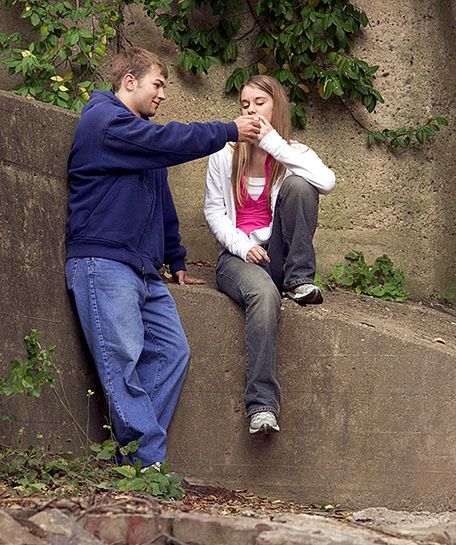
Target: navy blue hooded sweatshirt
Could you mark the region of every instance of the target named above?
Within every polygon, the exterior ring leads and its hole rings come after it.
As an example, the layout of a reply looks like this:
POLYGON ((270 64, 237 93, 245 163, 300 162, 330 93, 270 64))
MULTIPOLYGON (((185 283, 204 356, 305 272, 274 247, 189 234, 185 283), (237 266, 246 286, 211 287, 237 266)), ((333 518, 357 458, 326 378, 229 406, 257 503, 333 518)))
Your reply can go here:
POLYGON ((220 150, 227 141, 237 141, 238 135, 236 124, 216 122, 183 124, 172 122, 162 126, 137 116, 110 91, 95 91, 82 112, 69 158, 69 215, 67 227, 67 257, 99 257, 111 259, 128 264, 142 274, 156 274, 165 262, 169 264, 171 272, 185 269, 185 249, 180 243, 178 219, 167 180, 167 167, 200 158, 220 150))

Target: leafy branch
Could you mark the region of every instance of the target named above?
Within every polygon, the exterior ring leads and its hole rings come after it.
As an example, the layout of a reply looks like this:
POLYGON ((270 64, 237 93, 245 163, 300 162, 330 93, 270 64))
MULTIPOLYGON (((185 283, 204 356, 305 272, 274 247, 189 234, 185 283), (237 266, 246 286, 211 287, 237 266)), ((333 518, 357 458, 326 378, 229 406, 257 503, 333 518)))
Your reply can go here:
MULTIPOLYGON (((11 74, 21 74, 24 83, 15 90, 24 97, 33 98, 71 110, 80 111, 88 99, 95 86, 93 79, 100 79, 98 68, 102 59, 106 56, 108 43, 113 39, 122 20, 118 1, 109 6, 97 0, 84 0, 73 5, 71 1, 33 0, 0 0, 0 3, 8 8, 17 3, 23 6, 21 17, 30 23, 30 34, 25 36, 15 33, 8 35, 0 32, 0 51, 6 52, 8 56, 3 62, 7 65, 11 74)), ((100 84, 100 88, 107 87, 100 84)))
MULTIPOLYGON (((373 112, 378 104, 384 102, 382 95, 375 87, 375 74, 380 66, 371 66, 363 60, 352 56, 350 51, 355 39, 368 24, 367 14, 346 0, 310 0, 303 2, 296 0, 258 0, 255 6, 250 0, 244 0, 255 24, 248 34, 257 29, 255 44, 257 55, 256 60, 246 67, 236 67, 228 78, 225 87, 226 92, 239 90, 244 81, 255 74, 269 74, 275 77, 288 89, 292 105, 291 112, 294 127, 304 127, 307 122, 306 110, 313 94, 318 94, 324 100, 339 99, 346 105, 351 102, 359 101, 368 112, 373 112)), ((238 57, 238 41, 245 36, 240 36, 242 4, 241 0, 228 0, 225 11, 220 9, 221 0, 181 0, 176 7, 168 0, 153 0, 145 3, 148 14, 162 30, 165 38, 174 41, 181 51, 179 61, 182 68, 194 72, 207 72, 214 63, 235 62, 238 57), (204 25, 195 26, 192 17, 196 8, 211 10, 210 16, 204 18, 204 25)), ((383 143, 396 148, 405 148, 414 140, 421 144, 436 134, 441 125, 447 125, 447 119, 439 117, 413 129, 400 128, 395 130, 369 131, 349 109, 356 122, 368 132, 368 144, 383 143)))
MULTIPOLYGON (((340 99, 355 121, 368 132, 367 144, 381 143, 396 148, 404 148, 415 141, 421 144, 435 135, 440 127, 449 124, 444 117, 431 118, 420 126, 410 129, 405 128, 370 131, 355 116, 347 104, 358 102, 370 113, 385 100, 375 86, 375 74, 379 68, 351 55, 350 51, 356 38, 368 24, 367 14, 346 0, 258 0, 255 4, 249 0, 113 0, 107 5, 101 0, 80 0, 74 5, 68 0, 0 0, 0 4, 10 7, 17 3, 24 6, 20 16, 31 24, 30 41, 16 33, 9 35, 0 33, 0 50, 9 54, 4 61, 12 74, 21 74, 24 83, 15 90, 21 95, 78 111, 82 109, 100 76, 98 71, 100 63, 107 54, 107 47, 122 29, 124 5, 141 4, 148 15, 163 32, 163 37, 179 47, 179 64, 184 71, 207 73, 214 64, 237 62, 239 54, 238 43, 255 32, 256 59, 246 67, 235 67, 225 83, 225 92, 238 91, 246 79, 256 74, 269 74, 277 78, 289 91, 292 121, 295 127, 304 127, 307 122, 306 108, 315 95, 325 100, 340 99), (242 21, 247 9, 254 25, 246 31, 242 29, 242 21)), ((102 89, 109 86, 97 83, 102 89)))

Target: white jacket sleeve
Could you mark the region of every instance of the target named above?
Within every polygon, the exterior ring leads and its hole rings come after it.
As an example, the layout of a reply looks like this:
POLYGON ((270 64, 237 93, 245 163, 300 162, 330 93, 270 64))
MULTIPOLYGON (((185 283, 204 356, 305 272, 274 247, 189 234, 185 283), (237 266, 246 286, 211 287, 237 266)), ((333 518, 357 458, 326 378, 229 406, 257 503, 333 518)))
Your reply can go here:
POLYGON ((210 230, 220 244, 231 253, 245 260, 249 250, 255 245, 244 232, 236 228, 231 219, 228 217, 226 205, 222 187, 222 174, 220 166, 220 155, 223 151, 210 156, 208 166, 206 180, 205 199, 204 214, 210 230))
POLYGON ((300 176, 314 186, 320 193, 325 195, 331 192, 335 185, 335 175, 333 171, 327 167, 313 150, 303 144, 295 143, 292 145, 288 144, 275 130, 271 130, 259 143, 259 147, 263 149, 281 163, 293 174, 300 176))

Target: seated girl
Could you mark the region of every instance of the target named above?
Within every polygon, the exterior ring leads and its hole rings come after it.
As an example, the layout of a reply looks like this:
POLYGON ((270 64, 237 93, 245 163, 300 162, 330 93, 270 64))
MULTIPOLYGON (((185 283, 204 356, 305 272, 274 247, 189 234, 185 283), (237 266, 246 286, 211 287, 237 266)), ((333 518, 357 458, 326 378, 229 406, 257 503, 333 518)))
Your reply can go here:
POLYGON ((251 434, 276 432, 280 430, 277 420, 280 408, 280 388, 276 376, 277 329, 283 295, 302 305, 323 303, 321 290, 314 283, 316 263, 313 238, 317 223, 319 195, 329 193, 335 185, 335 175, 310 148, 290 139, 291 127, 288 101, 284 88, 273 77, 262 75, 253 77, 244 83, 240 91, 241 114, 255 115, 260 122, 261 130, 254 142, 230 144, 210 157, 206 181, 205 216, 211 231, 217 240, 221 250, 216 271, 217 287, 245 308, 246 356, 247 362, 245 404, 251 434))

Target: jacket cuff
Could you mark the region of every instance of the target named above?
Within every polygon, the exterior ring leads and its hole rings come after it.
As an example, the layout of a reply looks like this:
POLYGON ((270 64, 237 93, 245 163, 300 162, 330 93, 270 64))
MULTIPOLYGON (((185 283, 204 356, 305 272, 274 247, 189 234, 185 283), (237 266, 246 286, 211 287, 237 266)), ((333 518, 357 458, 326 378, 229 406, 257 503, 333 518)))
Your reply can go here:
POLYGON ((248 253, 256 244, 249 239, 248 243, 244 244, 240 251, 238 255, 246 262, 247 262, 247 259, 246 258, 248 253))
POLYGON ((259 143, 259 147, 265 151, 271 154, 282 146, 284 142, 284 140, 278 132, 274 129, 267 134, 259 143))
POLYGON ((234 121, 226 124, 227 134, 227 142, 237 142, 238 140, 238 131, 236 123, 234 121))
POLYGON ((180 270, 186 270, 185 259, 180 259, 176 261, 175 261, 171 264, 169 264, 170 271, 173 275, 176 272, 180 270))

